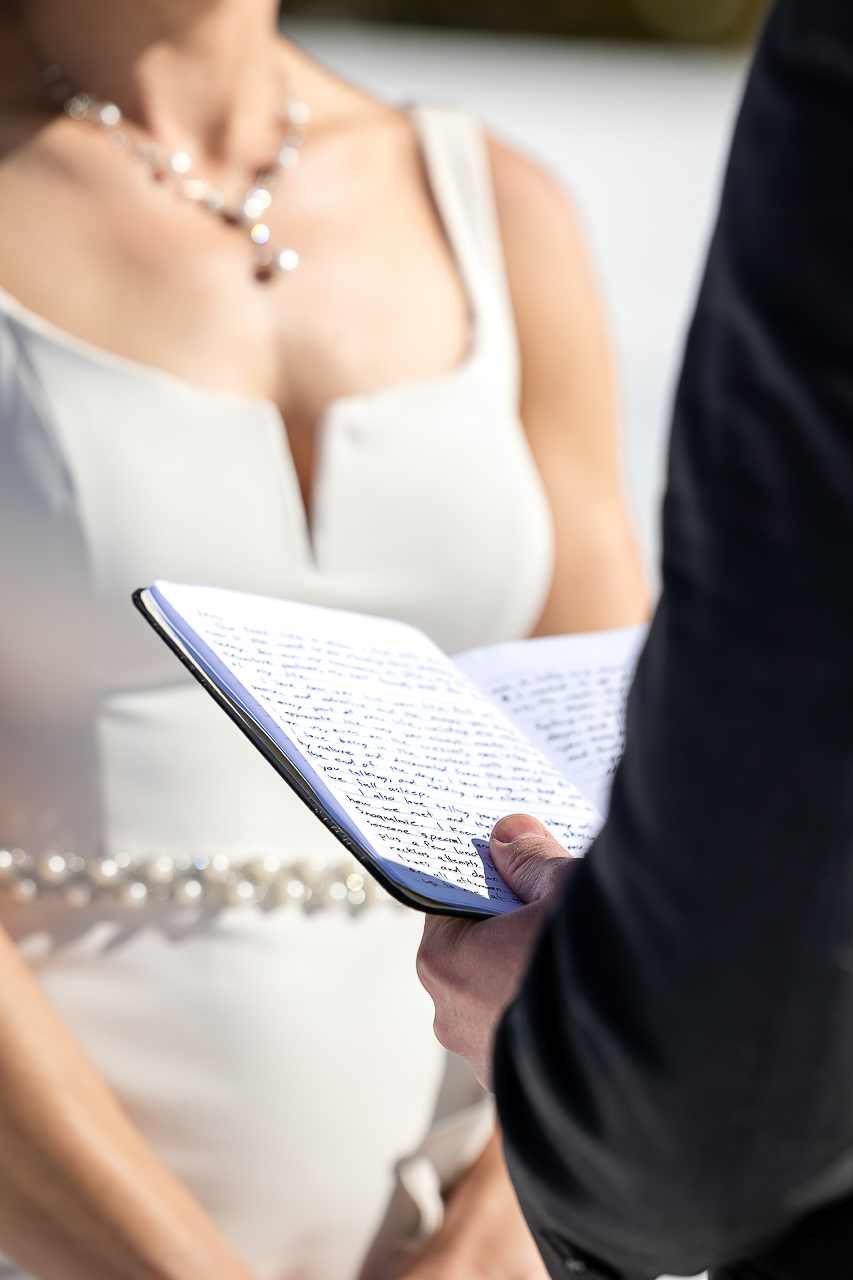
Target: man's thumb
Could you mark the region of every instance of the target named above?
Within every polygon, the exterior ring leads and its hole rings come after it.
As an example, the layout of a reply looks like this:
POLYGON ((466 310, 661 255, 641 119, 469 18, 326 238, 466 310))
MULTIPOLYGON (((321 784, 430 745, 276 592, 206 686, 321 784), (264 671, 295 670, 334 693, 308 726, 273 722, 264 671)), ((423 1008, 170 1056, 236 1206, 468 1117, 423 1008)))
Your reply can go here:
POLYGON ((507 884, 526 904, 559 892, 574 860, 539 821, 529 815, 513 814, 499 820, 492 832, 490 840, 490 854, 496 868, 507 884))

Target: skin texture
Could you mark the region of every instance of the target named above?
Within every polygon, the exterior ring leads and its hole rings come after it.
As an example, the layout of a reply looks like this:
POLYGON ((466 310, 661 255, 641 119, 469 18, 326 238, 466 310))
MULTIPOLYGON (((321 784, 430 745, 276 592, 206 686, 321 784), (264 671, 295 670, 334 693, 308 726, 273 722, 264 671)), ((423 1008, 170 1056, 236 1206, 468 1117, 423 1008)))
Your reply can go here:
POLYGON ((492 140, 490 154, 509 283, 519 337, 522 369, 521 418, 549 500, 556 533, 556 566, 550 594, 534 634, 543 635, 603 629, 644 621, 648 615, 647 588, 625 502, 618 443, 615 383, 608 338, 587 254, 576 218, 556 182, 527 159, 492 140))
POLYGON ((499 1134, 495 1133, 478 1163, 459 1181, 449 1200, 442 1229, 426 1247, 406 1272, 406 1280, 491 1280, 495 1277, 504 1277, 508 1280, 546 1280, 547 1272, 524 1220, 514 1191, 505 1171, 499 1134))
POLYGON ((188 1191, 155 1159, 49 1005, 4 932, 0 933, 0 1247, 34 1275, 72 1280, 122 1276, 127 1280, 160 1280, 179 1276, 186 1280, 249 1280, 249 1274, 188 1191))
POLYGON ((501 876, 526 905, 507 914, 482 921, 459 920, 449 917, 427 916, 418 957, 418 974, 435 1005, 435 1032, 442 1045, 469 1061, 482 1085, 490 1090, 494 1038, 499 1022, 518 991, 539 933, 570 877, 576 862, 534 817, 514 814, 499 820, 490 837, 490 853, 501 876))
MULTIPOLYGON (((274 32, 275 0, 24 0, 20 10, 31 42, 79 87, 120 104, 129 134, 194 156, 194 170, 236 198, 275 151, 273 112, 286 80, 313 111, 300 165, 287 175, 268 217, 274 241, 298 249, 299 271, 262 287, 252 277, 248 237, 173 195, 128 154, 110 151, 101 132, 56 113, 7 13, 0 9, 0 285, 49 321, 99 347, 217 391, 272 400, 281 408, 310 522, 317 442, 330 400, 447 372, 465 358, 469 342, 469 305, 428 189, 416 138, 409 118, 336 78, 274 32)), ((46 1280, 141 1278, 231 1280, 248 1274, 200 1207, 154 1158, 45 1002, 5 936, 0 933, 0 1249, 46 1280)), ((558 562, 538 633, 633 624, 648 612, 645 583, 623 501, 609 344, 580 234, 565 196, 536 167, 496 142, 489 144, 509 281, 522 350, 522 419, 554 513, 558 562)), ((413 1265, 409 1278, 538 1280, 545 1274, 521 1218, 495 1142, 453 1192, 442 1234, 413 1265)), ((516 930, 537 911, 515 912, 516 930)))

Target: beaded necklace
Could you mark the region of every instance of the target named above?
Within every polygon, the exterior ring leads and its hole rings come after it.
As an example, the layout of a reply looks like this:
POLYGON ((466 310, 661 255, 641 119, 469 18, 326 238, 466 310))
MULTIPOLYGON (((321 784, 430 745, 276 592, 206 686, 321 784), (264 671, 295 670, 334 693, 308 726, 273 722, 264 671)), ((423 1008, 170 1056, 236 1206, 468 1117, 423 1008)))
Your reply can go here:
MULTIPOLYGON (((311 109, 304 102, 285 98, 277 115, 282 127, 281 138, 275 160, 271 165, 256 172, 254 180, 237 204, 229 203, 224 194, 206 179, 193 173, 192 157, 185 151, 165 152, 152 143, 133 140, 128 133, 119 106, 90 94, 74 91, 60 65, 42 65, 41 77, 50 95, 72 121, 94 124, 105 132, 108 145, 115 151, 126 150, 147 168, 152 178, 161 183, 169 183, 178 195, 228 224, 245 230, 252 244, 252 261, 256 280, 265 283, 280 273, 290 273, 299 265, 299 256, 293 248, 275 246, 271 239, 271 231, 264 218, 284 173, 298 164, 311 109)), ((36 50, 19 20, 18 33, 29 52, 34 55, 36 50)))

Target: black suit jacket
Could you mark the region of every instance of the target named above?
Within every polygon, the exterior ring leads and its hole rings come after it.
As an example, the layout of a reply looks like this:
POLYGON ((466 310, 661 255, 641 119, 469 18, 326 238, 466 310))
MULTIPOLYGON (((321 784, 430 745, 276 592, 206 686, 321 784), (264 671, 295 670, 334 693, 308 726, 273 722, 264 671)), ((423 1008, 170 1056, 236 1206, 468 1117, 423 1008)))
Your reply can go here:
POLYGON ((853 1137, 853 0, 778 0, 758 50, 738 123, 721 208, 677 397, 664 516, 664 590, 629 703, 626 754, 617 776, 608 822, 541 939, 520 996, 504 1020, 496 1047, 496 1088, 508 1162, 524 1210, 554 1276, 688 1274, 754 1257, 731 1275, 841 1280, 853 1273, 853 1137), (814 1210, 835 1200, 836 1261, 814 1239, 814 1210), (806 1247, 806 1271, 788 1269, 792 1249, 806 1247))

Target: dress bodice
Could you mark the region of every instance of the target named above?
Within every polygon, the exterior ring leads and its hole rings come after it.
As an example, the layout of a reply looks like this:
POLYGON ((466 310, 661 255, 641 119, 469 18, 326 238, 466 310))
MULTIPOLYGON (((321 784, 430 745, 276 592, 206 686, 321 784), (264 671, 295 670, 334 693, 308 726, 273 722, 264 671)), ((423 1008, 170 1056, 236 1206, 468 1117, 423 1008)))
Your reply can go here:
POLYGON ((553 534, 547 503, 518 414, 518 354, 484 142, 477 123, 463 113, 421 108, 413 111, 433 192, 469 301, 472 323, 470 352, 446 375, 338 399, 329 406, 320 429, 313 526, 310 532, 281 414, 272 402, 222 395, 98 349, 59 330, 0 292, 0 582, 5 614, 0 636, 0 840, 36 852, 51 846, 82 854, 223 847, 235 857, 270 848, 290 855, 329 838, 146 627, 131 605, 131 592, 157 578, 216 585, 392 616, 418 625, 449 651, 515 638, 531 630, 543 606, 553 568, 553 534))

